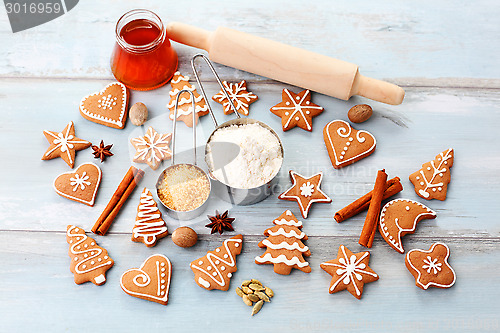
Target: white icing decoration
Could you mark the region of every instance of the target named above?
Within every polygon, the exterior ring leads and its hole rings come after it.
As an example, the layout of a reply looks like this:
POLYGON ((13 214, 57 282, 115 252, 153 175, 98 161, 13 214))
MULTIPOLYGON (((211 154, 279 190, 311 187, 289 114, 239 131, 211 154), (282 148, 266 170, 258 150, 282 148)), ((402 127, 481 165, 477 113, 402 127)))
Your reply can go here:
POLYGON ((261 242, 267 247, 273 249, 279 249, 294 250, 298 250, 301 252, 306 252, 310 249, 306 246, 300 247, 300 243, 295 242, 292 244, 290 244, 286 242, 282 242, 278 244, 274 244, 272 243, 267 239, 266 239, 261 242))
POLYGON ((115 82, 110 84, 109 84, 100 91, 87 96, 82 99, 79 107, 81 112, 90 118, 104 122, 108 124, 113 124, 123 128, 124 124, 124 119, 126 115, 127 97, 127 89, 125 85, 119 82, 115 82), (118 85, 121 89, 121 104, 120 113, 117 119, 112 119, 108 117, 94 113, 84 107, 84 102, 90 97, 102 94, 109 88, 114 85, 118 85))
POLYGON ((171 133, 165 134, 161 134, 157 132, 151 127, 149 127, 144 137, 131 138, 131 142, 137 150, 134 156, 134 161, 138 161, 147 162, 151 163, 152 168, 156 168, 159 163, 163 160, 171 157, 172 152, 169 147, 172 135, 171 133))
POLYGON ((83 191, 88 186, 92 184, 87 180, 91 177, 87 175, 85 171, 84 171, 81 176, 77 173, 75 173, 75 176, 70 178, 70 186, 74 186, 73 191, 74 192, 79 188, 83 191))
POLYGON ((432 270, 435 275, 441 270, 442 263, 438 263, 438 258, 432 259, 431 256, 427 256, 427 258, 423 260, 424 264, 422 267, 423 269, 427 269, 427 273, 431 273, 432 270))
MULTIPOLYGON (((453 157, 452 154, 452 150, 450 147, 445 153, 441 152, 440 155, 442 159, 437 159, 441 161, 440 162, 437 167, 434 164, 434 160, 430 162, 433 170, 433 173, 429 181, 421 169, 420 172, 422 179, 425 183, 425 188, 417 190, 421 196, 425 198, 429 198, 430 194, 427 189, 431 189, 444 186, 445 185, 443 182, 435 183, 434 185, 433 181, 438 174, 441 175, 447 171, 447 167, 442 167, 443 163, 446 165, 448 164, 448 160, 453 157)), ((424 186, 423 181, 419 185, 424 186)), ((431 170, 429 166, 426 170, 431 170)))
MULTIPOLYGON (((241 239, 235 239, 231 238, 224 241, 223 246, 227 253, 223 255, 226 260, 229 257, 228 254, 231 254, 229 262, 212 253, 207 253, 206 257, 209 263, 215 270, 212 275, 208 273, 208 266, 206 270, 194 264, 191 264, 191 267, 203 273, 212 280, 220 286, 223 287, 226 283, 220 271, 220 269, 213 261, 218 260, 223 263, 227 266, 231 267, 235 267, 236 263, 235 258, 230 251, 228 243, 233 241, 235 247, 239 246, 242 241, 241 239)), ((198 280, 204 287, 208 288, 210 287, 210 283, 200 277, 198 280)))
POLYGON ((161 218, 161 214, 156 204, 150 191, 146 187, 141 194, 137 216, 138 218, 132 231, 134 238, 138 238, 142 237, 144 239, 144 243, 148 245, 154 244, 157 240, 157 236, 167 232, 166 224, 161 218))
MULTIPOLYGON (((246 116, 249 114, 249 106, 252 100, 256 100, 257 96, 251 92, 247 91, 246 82, 242 81, 238 83, 229 83, 229 84, 225 81, 222 82, 237 111, 246 116)), ((231 104, 222 91, 213 96, 213 99, 222 104, 226 113, 233 110, 231 104)))
POLYGON ((305 261, 301 263, 298 257, 293 257, 293 258, 289 260, 286 256, 282 254, 278 256, 275 258, 272 257, 270 253, 266 253, 265 255, 261 257, 257 256, 255 260, 261 263, 270 262, 274 264, 281 263, 283 263, 290 266, 296 265, 301 268, 305 267, 309 265, 309 263, 305 261))
MULTIPOLYGON (((323 108, 319 106, 315 106, 307 105, 304 102, 305 98, 309 95, 310 91, 308 89, 301 98, 297 94, 296 99, 300 102, 295 102, 295 99, 291 95, 287 88, 283 90, 288 96, 293 105, 282 107, 278 107, 274 106, 270 109, 275 110, 288 110, 292 112, 286 123, 282 126, 286 129, 289 125, 291 120, 295 117, 295 120, 303 119, 305 123, 308 130, 312 130, 312 126, 307 119, 304 113, 304 109, 310 109, 323 110, 323 108), (294 116, 297 115, 297 117, 294 116)), ((284 103, 288 105, 290 104, 284 103)))
POLYGON ((363 279, 362 274, 370 275, 374 277, 378 277, 378 275, 374 273, 365 270, 366 264, 360 262, 369 255, 369 252, 365 252, 358 260, 354 254, 348 257, 345 251, 345 247, 341 244, 341 249, 343 257, 339 258, 339 264, 333 263, 324 263, 321 265, 329 266, 338 267, 336 274, 340 276, 334 284, 330 287, 330 291, 332 291, 337 287, 340 282, 344 283, 345 285, 352 284, 355 290, 357 295, 360 296, 361 292, 354 280, 362 281, 363 279))
MULTIPOLYGON (((74 268, 77 274, 84 274, 96 270, 101 267, 102 267, 114 264, 112 260, 107 261, 99 265, 86 269, 88 267, 84 264, 100 256, 104 252, 102 248, 97 248, 81 250, 80 244, 82 244, 89 238, 83 233, 72 233, 72 231, 78 232, 79 230, 75 226, 71 226, 67 231, 67 237, 74 237, 75 243, 71 244, 70 249, 70 253, 76 256, 81 255, 87 254, 91 252, 89 256, 76 264, 74 268)), ((103 258, 107 259, 107 256, 103 258)))
POLYGON ((272 236, 276 236, 280 235, 284 236, 288 238, 294 238, 301 239, 305 237, 307 235, 303 232, 300 232, 300 234, 296 234, 298 233, 294 230, 290 230, 290 231, 288 234, 283 228, 279 228, 276 232, 271 231, 273 230, 268 230, 269 235, 272 236))
POLYGON ((288 220, 284 219, 278 220, 277 219, 273 221, 274 224, 279 225, 287 225, 291 226, 300 227, 303 225, 301 221, 288 220))
POLYGON ((314 192, 314 184, 312 184, 309 182, 304 182, 300 188, 300 194, 305 197, 311 197, 314 192))

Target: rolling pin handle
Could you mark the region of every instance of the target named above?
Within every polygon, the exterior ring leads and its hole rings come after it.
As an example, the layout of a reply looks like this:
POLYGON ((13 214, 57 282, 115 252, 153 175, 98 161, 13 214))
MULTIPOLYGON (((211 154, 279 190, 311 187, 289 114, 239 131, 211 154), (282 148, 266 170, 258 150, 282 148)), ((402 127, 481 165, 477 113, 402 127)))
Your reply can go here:
POLYGON ((202 49, 209 51, 210 47, 212 32, 190 25, 178 22, 171 22, 167 24, 166 30, 168 38, 179 43, 202 49))
POLYGON ((372 78, 366 77, 357 72, 354 80, 350 95, 358 95, 377 101, 393 105, 398 105, 402 103, 405 93, 405 91, 400 87, 394 84, 372 78))

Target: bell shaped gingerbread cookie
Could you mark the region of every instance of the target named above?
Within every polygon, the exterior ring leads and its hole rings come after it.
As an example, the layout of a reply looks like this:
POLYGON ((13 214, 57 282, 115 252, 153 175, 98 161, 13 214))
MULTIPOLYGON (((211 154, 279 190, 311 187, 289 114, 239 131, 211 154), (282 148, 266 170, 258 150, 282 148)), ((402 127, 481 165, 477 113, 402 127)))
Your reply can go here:
POLYGON ((428 200, 433 199, 437 199, 442 201, 446 199, 447 191, 447 187, 451 180, 450 168, 453 166, 454 155, 454 151, 450 148, 437 155, 434 160, 423 164, 421 169, 415 172, 408 177, 415 187, 415 192, 421 197, 428 200))
POLYGON ((230 280, 233 273, 237 271, 236 262, 236 255, 240 255, 242 248, 242 235, 238 235, 225 240, 221 246, 212 251, 208 251, 207 255, 191 262, 190 266, 195 275, 195 282, 201 287, 208 290, 217 289, 227 291, 229 287, 230 280))
POLYGON ((407 199, 396 199, 387 203, 381 210, 379 222, 379 229, 380 233, 384 239, 392 248, 401 253, 404 253, 403 245, 401 240, 403 236, 410 233, 414 233, 418 222, 424 219, 432 219, 436 218, 436 213, 424 205, 415 201, 407 199))
POLYGON ((452 287, 456 280, 456 276, 453 268, 449 265, 448 260, 450 253, 449 247, 442 243, 437 242, 433 244, 429 250, 414 249, 408 252, 405 258, 405 262, 406 266, 415 279, 416 285, 420 288, 425 290, 430 287, 447 288, 452 287))

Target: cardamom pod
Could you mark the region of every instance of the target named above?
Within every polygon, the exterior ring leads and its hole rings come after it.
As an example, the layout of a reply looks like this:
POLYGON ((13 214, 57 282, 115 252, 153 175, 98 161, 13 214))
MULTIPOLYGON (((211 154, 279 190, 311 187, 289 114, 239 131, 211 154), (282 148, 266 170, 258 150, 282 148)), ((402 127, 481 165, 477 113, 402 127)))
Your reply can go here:
POLYGON ((241 288, 244 293, 247 294, 252 294, 253 292, 253 290, 248 287, 242 286, 241 288))
POLYGON ((257 302, 261 299, 260 296, 259 296, 255 294, 248 294, 250 295, 246 295, 246 296, 249 300, 253 302, 257 302))
POLYGON ((248 286, 248 287, 253 290, 256 291, 261 291, 266 289, 262 286, 262 285, 254 283, 253 283, 248 286))
POLYGON ((247 295, 244 295, 242 298, 245 304, 249 306, 252 306, 253 304, 254 303, 250 300, 249 300, 247 295))
POLYGON ((259 280, 255 279, 251 279, 251 283, 262 285, 262 284, 259 280))
POLYGON ((266 302, 270 302, 270 300, 268 296, 264 293, 260 291, 255 291, 254 294, 255 295, 262 300, 266 302))
POLYGON ((272 298, 274 295, 274 293, 272 289, 266 286, 265 288, 265 292, 268 296, 272 298))
POLYGON ((239 288, 236 288, 236 292, 238 296, 242 297, 246 294, 239 288))
POLYGON ((246 280, 244 281, 243 281, 241 285, 243 286, 247 286, 251 283, 253 282, 250 280, 246 280))
POLYGON ((258 313, 262 307, 264 302, 263 300, 259 300, 254 306, 252 312, 252 316, 258 313))

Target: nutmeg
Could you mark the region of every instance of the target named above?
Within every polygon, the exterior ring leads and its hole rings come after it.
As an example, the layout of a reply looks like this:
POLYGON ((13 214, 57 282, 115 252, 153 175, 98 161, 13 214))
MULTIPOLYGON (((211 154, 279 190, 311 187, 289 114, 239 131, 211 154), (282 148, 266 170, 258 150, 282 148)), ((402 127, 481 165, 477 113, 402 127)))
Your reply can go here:
POLYGON ((129 111, 129 116, 131 121, 133 125, 139 126, 143 124, 147 121, 148 115, 148 110, 145 104, 141 103, 142 102, 138 102, 133 105, 132 106, 129 111))
POLYGON ((365 104, 359 104, 361 105, 356 105, 351 108, 348 112, 348 117, 351 122, 356 123, 361 123, 369 119, 372 115, 373 111, 371 107, 369 105, 365 104))
POLYGON ((184 226, 185 227, 180 227, 175 230, 172 234, 172 241, 177 245, 181 247, 190 247, 196 244, 198 237, 196 232, 192 229, 184 226))

